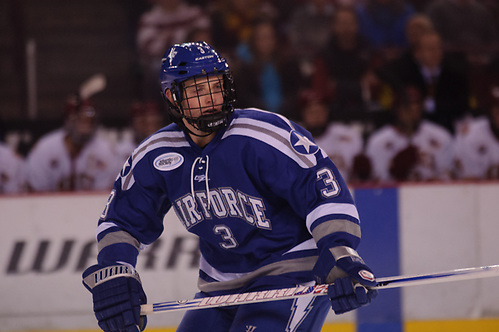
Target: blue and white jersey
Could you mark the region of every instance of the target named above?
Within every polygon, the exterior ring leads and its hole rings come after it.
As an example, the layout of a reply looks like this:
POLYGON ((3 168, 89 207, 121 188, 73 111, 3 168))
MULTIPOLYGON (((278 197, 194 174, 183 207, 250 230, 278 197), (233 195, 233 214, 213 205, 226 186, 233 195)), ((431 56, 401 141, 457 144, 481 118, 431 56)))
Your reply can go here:
POLYGON ((137 147, 125 164, 116 182, 98 227, 99 254, 98 259, 101 264, 124 262, 134 265, 140 248, 155 241, 163 232, 163 217, 172 207, 187 230, 199 236, 201 255, 199 288, 205 292, 239 288, 259 276, 289 274, 312 279, 311 271, 317 259, 318 247, 347 246, 356 249, 360 239, 360 229, 358 213, 348 189, 337 169, 321 148, 314 143, 311 135, 300 126, 277 114, 255 109, 236 109, 227 128, 220 131, 206 147, 200 148, 175 124, 171 124, 151 136, 137 147), (335 243, 322 243, 327 235, 327 240, 335 243))

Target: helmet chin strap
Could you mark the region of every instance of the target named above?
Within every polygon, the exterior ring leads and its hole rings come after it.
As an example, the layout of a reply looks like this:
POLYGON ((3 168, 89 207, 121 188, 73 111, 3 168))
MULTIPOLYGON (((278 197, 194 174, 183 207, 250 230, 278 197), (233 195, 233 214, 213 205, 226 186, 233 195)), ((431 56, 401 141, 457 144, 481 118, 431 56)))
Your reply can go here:
POLYGON ((199 137, 203 137, 207 136, 216 131, 217 131, 227 125, 228 119, 228 115, 222 112, 218 112, 216 113, 206 115, 202 115, 197 118, 191 118, 183 116, 187 122, 195 128, 205 133, 204 135, 202 134, 193 133, 192 131, 187 128, 186 129, 192 134, 199 137))

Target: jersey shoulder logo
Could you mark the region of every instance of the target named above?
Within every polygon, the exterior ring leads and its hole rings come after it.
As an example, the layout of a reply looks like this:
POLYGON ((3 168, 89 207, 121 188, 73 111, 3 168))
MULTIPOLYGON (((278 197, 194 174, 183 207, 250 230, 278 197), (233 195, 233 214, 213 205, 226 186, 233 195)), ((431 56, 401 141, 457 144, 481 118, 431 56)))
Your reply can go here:
POLYGON ((120 175, 121 177, 125 177, 130 171, 132 169, 131 164, 131 157, 129 157, 125 162, 122 168, 120 175))
POLYGON ((293 148, 298 154, 305 155, 315 154, 318 150, 319 152, 319 147, 307 137, 299 133, 295 130, 290 131, 290 141, 293 148))
POLYGON ((166 153, 159 156, 154 159, 153 163, 154 167, 160 171, 169 171, 177 168, 182 165, 184 161, 184 157, 181 154, 173 152, 169 152, 171 153, 166 153))

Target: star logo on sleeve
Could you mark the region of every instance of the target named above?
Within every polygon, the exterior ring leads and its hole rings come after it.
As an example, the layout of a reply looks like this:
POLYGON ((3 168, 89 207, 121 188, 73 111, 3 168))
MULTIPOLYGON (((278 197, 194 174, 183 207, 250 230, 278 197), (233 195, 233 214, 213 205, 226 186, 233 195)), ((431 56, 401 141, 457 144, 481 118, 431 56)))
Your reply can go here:
POLYGON ((294 130, 290 132, 290 141, 293 148, 296 152, 300 154, 305 155, 315 154, 319 149, 319 147, 307 137, 301 134, 294 130))
POLYGON ((128 159, 127 159, 122 168, 120 175, 123 177, 124 177, 128 174, 131 169, 131 163, 130 165, 131 157, 128 159))

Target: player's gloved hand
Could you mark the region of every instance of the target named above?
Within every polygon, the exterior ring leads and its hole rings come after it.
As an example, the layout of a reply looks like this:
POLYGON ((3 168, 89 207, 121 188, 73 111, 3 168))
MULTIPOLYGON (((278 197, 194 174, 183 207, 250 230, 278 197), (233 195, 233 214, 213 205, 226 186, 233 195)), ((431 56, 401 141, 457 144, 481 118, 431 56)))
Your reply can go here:
POLYGON ((336 314, 341 314, 358 308, 371 302, 377 295, 377 290, 370 288, 376 286, 376 280, 372 271, 364 262, 357 252, 351 248, 342 246, 322 249, 318 260, 314 268, 314 273, 318 283, 334 283, 328 287, 328 294, 332 308, 336 314))
POLYGON ((92 293, 95 315, 102 330, 108 332, 138 332, 143 331, 147 323, 146 316, 140 316, 140 305, 146 303, 147 299, 142 287, 138 273, 131 266, 121 265, 108 266, 94 265, 84 271, 82 276, 84 286, 92 293))
POLYGON ((377 290, 370 288, 376 286, 375 276, 369 267, 364 263, 360 257, 344 257, 337 261, 336 266, 345 272, 348 276, 342 278, 338 278, 333 281, 333 285, 329 286, 328 291, 328 295, 330 299, 333 311, 338 314, 347 312, 368 304, 377 296, 377 290))

